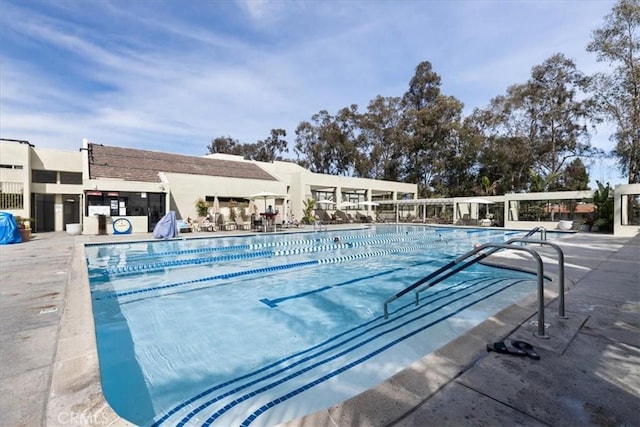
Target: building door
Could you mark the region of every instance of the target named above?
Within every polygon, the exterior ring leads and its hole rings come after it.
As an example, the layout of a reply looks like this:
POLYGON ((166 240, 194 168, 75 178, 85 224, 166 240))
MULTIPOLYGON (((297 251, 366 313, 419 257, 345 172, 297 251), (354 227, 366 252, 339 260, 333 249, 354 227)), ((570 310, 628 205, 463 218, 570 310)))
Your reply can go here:
POLYGON ((32 225, 32 229, 35 233, 40 232, 44 232, 55 231, 55 194, 46 194, 32 193, 31 199, 31 216, 34 220, 34 224, 32 225))
POLYGON ((147 193, 148 199, 148 231, 153 233, 155 226, 162 217, 166 214, 165 205, 165 193, 147 193))
POLYGON ((69 224, 80 223, 80 196, 76 194, 67 194, 62 196, 63 200, 63 229, 66 229, 66 225, 69 224))

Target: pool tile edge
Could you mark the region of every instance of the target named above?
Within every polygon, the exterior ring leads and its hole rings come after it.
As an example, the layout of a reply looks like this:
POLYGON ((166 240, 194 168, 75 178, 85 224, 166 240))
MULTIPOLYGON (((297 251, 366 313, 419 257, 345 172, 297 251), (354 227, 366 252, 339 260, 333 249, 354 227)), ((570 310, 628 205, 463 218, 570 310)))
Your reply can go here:
POLYGON ((46 411, 46 426, 84 425, 89 426, 118 426, 129 427, 134 425, 119 417, 111 408, 103 395, 101 386, 98 357, 87 269, 82 238, 78 238, 75 245, 67 287, 65 306, 60 325, 59 340, 52 371, 52 379, 46 411))

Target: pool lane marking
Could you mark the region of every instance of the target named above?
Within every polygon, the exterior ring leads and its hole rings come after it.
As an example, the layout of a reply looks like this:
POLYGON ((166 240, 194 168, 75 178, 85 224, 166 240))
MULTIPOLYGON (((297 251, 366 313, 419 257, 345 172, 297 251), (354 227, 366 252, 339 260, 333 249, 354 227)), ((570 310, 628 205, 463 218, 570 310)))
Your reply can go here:
MULTIPOLYGON (((271 251, 247 252, 238 254, 224 255, 202 258, 190 258, 178 260, 162 261, 146 264, 138 264, 109 267, 91 267, 89 272, 94 274, 111 275, 143 273, 151 271, 160 270, 170 267, 181 267, 193 265, 210 264, 227 261, 235 261, 241 259, 249 259, 262 257, 266 258, 299 254, 313 252, 317 252, 366 246, 375 244, 418 240, 424 237, 421 232, 421 235, 408 237, 404 234, 399 237, 382 239, 370 239, 363 241, 348 241, 344 243, 336 243, 325 245, 311 245, 298 248, 286 249, 271 251)), ((246 245, 242 247, 236 245, 232 248, 245 249, 252 249, 255 247, 262 247, 262 245, 246 245)), ((447 241, 441 238, 437 242, 447 243, 447 241)), ((165 256, 171 254, 171 252, 164 252, 165 256)), ((200 251, 200 249, 194 249, 188 251, 200 251)), ((322 239, 330 241, 332 239, 322 239)))
MULTIPOLYGON (((524 280, 524 278, 497 290, 442 317, 401 337, 354 361, 308 384, 271 401, 257 410, 243 422, 241 426, 248 426, 261 414, 277 404, 305 391, 361 363, 424 330, 451 317, 472 306, 524 280)), ((258 394, 271 389, 310 370, 337 359, 354 350, 372 341, 436 312, 446 306, 465 298, 470 295, 464 295, 440 307, 378 334, 369 339, 348 348, 340 352, 306 367, 283 378, 274 383, 266 385, 252 392, 239 397, 210 416, 202 425, 207 426, 212 424, 218 418, 235 406, 253 397, 258 394)), ((181 427, 193 417, 194 410, 176 425, 181 427)))
MULTIPOLYGON (((392 253, 398 253, 407 252, 434 246, 433 242, 421 245, 416 245, 406 248, 397 248, 358 254, 354 254, 345 256, 305 261, 289 264, 284 264, 256 269, 233 272, 175 283, 137 289, 128 291, 118 292, 94 298, 96 300, 102 300, 115 298, 142 293, 173 288, 186 285, 205 282, 222 279, 227 279, 246 275, 272 272, 282 270, 321 264, 338 263, 359 259, 385 255, 392 253)), ((91 293, 98 292, 102 292, 92 290, 91 293)))
MULTIPOLYGON (((237 382, 265 372, 286 362, 312 352, 328 345, 332 342, 353 334, 360 329, 369 328, 352 336, 341 342, 321 351, 298 361, 294 364, 299 364, 316 357, 320 354, 343 345, 353 339, 373 331, 390 323, 411 315, 418 311, 423 309, 424 305, 419 307, 415 307, 394 317, 394 319, 384 320, 382 316, 377 317, 336 335, 311 347, 280 359, 270 364, 256 370, 214 386, 183 402, 171 410, 160 419, 153 424, 153 426, 158 426, 175 413, 197 400, 217 390, 237 382), (371 327, 370 326, 380 320, 384 321, 371 327)), ((469 289, 479 285, 483 282, 494 279, 493 278, 474 279, 472 284, 462 288, 447 288, 435 291, 428 296, 429 303, 433 303, 469 289), (447 294, 440 296, 438 295, 447 292, 447 294)), ((287 365, 273 373, 248 383, 233 390, 235 392, 290 369, 296 365, 287 365)), ((401 309, 416 305, 412 302, 409 302, 400 308, 401 309)), ((509 276, 503 276, 500 280, 509 279, 514 280, 509 276)), ((226 394, 220 398, 228 396, 226 394)))
POLYGON ((328 290, 341 286, 347 285, 393 273, 402 270, 402 268, 395 268, 395 269, 384 271, 379 273, 358 278, 332 285, 328 285, 312 290, 287 296, 273 299, 263 298, 258 300, 271 308, 277 307, 279 303, 293 299, 301 298, 328 290))
MULTIPOLYGON (((513 286, 526 280, 527 279, 520 279, 509 285, 495 291, 487 295, 480 299, 463 306, 439 319, 437 319, 418 329, 408 333, 401 337, 350 363, 319 378, 312 382, 305 385, 265 404, 255 411, 240 424, 241 427, 248 427, 258 417, 276 405, 289 399, 358 365, 398 344, 403 341, 453 316, 458 314, 464 310, 513 286)), ((212 415, 201 425, 206 426, 211 425, 215 420, 212 415)), ((342 355, 337 355, 327 360, 329 361, 342 355)))
MULTIPOLYGON (((332 285, 327 285, 317 289, 291 295, 273 299, 265 298, 259 299, 259 301, 272 308, 277 307, 279 303, 292 299, 302 298, 303 297, 328 290, 334 288, 347 285, 393 273, 405 269, 429 264, 439 261, 435 259, 428 260, 430 261, 412 263, 405 267, 388 270, 371 275, 360 277, 332 285)), ((452 255, 442 257, 445 258, 453 258, 452 255)))
MULTIPOLYGON (((264 248, 270 248, 286 246, 310 246, 315 245, 319 242, 332 242, 334 237, 328 237, 324 238, 287 240, 279 240, 279 241, 226 246, 204 247, 170 250, 160 252, 128 255, 117 253, 118 261, 121 257, 128 261, 136 261, 153 258, 182 255, 239 250, 250 250, 264 248)), ((379 234, 359 234, 346 236, 345 239, 352 240, 370 239, 372 237, 401 236, 399 235, 419 236, 432 235, 436 232, 432 230, 424 230, 405 234, 408 232, 381 233, 379 234)), ((111 261, 114 255, 110 255, 109 261, 111 261)))
MULTIPOLYGON (((298 353, 284 358, 256 371, 228 381, 213 387, 200 393, 192 398, 175 407, 153 425, 158 427, 172 415, 202 397, 230 384, 265 371, 293 358, 303 355, 328 344, 344 336, 349 335, 361 328, 370 327, 369 328, 318 352, 307 356, 295 362, 257 379, 215 397, 199 407, 191 411, 188 417, 190 418, 208 406, 226 397, 281 373, 286 371, 346 344, 357 338, 409 316, 425 308, 424 304, 388 320, 383 320, 382 315, 348 331, 343 332, 320 344, 298 353), (377 322, 382 319, 382 323, 368 327, 372 324, 377 322)), ((429 303, 433 303, 463 292, 469 291, 461 296, 416 317, 406 321, 365 341, 370 341, 429 315, 452 303, 468 297, 475 293, 488 288, 506 279, 524 281, 528 279, 515 279, 511 276, 502 276, 497 281, 495 277, 478 279, 474 279, 472 284, 464 287, 452 290, 448 288, 437 291, 429 296, 429 303), (478 289, 474 289, 482 283, 491 280, 495 281, 478 289), (449 291, 446 295, 439 296, 437 295, 449 291)), ((413 302, 407 303, 405 307, 412 306, 413 302)), ((304 368, 301 372, 305 372, 312 368, 304 368)), ((507 286, 512 286, 520 282, 515 282, 507 286)), ((359 344, 351 348, 354 349, 363 344, 359 344)))

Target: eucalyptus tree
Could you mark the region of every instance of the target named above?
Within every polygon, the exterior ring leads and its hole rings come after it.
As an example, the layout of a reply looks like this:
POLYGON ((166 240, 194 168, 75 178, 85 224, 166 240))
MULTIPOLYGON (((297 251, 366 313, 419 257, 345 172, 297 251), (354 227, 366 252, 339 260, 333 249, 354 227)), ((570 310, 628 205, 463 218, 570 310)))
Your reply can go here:
POLYGON ((248 158, 259 161, 270 162, 276 160, 283 160, 282 154, 288 152, 288 142, 284 139, 286 136, 286 131, 283 129, 272 129, 268 138, 263 141, 261 140, 254 144, 248 145, 253 149, 253 153, 248 156, 248 158))
POLYGON ((355 170, 355 164, 359 155, 358 151, 359 115, 356 104, 342 109, 334 116, 323 110, 313 115, 310 122, 304 121, 300 123, 296 129, 296 142, 294 148, 299 164, 317 173, 323 173, 337 175, 353 175, 355 170))
POLYGON ((401 97, 386 97, 378 96, 367 106, 367 112, 361 115, 359 125, 361 132, 359 138, 357 161, 355 165, 358 176, 385 180, 400 181, 404 180, 403 171, 403 163, 407 160, 408 154, 406 145, 409 139, 407 131, 407 123, 404 118, 401 97))
POLYGON ((209 154, 218 153, 222 153, 242 156, 243 158, 253 160, 268 162, 276 160, 282 160, 282 153, 288 152, 287 141, 283 139, 286 135, 286 131, 282 129, 272 129, 268 138, 264 141, 260 140, 255 143, 247 143, 243 144, 229 136, 225 137, 217 137, 212 139, 211 143, 207 148, 209 154))
POLYGON ((458 196, 480 194, 481 190, 480 186, 478 165, 481 148, 483 141, 483 136, 474 125, 471 119, 465 118, 451 140, 449 147, 444 156, 445 161, 442 176, 443 187, 440 193, 452 196, 458 196))
POLYGON ((575 159, 564 168, 559 181, 559 186, 556 188, 552 188, 552 190, 560 191, 564 190, 571 191, 588 190, 590 180, 588 172, 582 160, 578 158, 575 159))
POLYGON ((590 137, 588 129, 591 101, 583 97, 589 80, 576 67, 572 61, 561 54, 557 54, 532 69, 532 78, 524 85, 512 87, 511 94, 530 124, 526 128, 529 143, 533 149, 534 159, 533 170, 546 180, 546 187, 552 187, 563 169, 569 161, 579 157, 588 157, 598 153, 589 142, 590 137))
POLYGON ((587 46, 587 51, 596 53, 598 61, 607 62, 611 67, 611 73, 598 73, 593 77, 592 89, 596 96, 599 110, 607 120, 615 124, 616 132, 610 137, 616 145, 612 153, 617 159, 623 173, 628 173, 628 183, 640 183, 640 63, 639 59, 640 39, 638 32, 640 21, 640 0, 620 0, 606 17, 602 27, 593 32, 591 43, 587 46))
MULTIPOLYGON (((591 101, 583 95, 589 81, 576 67, 572 61, 561 54, 555 54, 541 64, 533 67, 531 77, 526 83, 514 85, 508 88, 506 95, 494 98, 487 113, 490 132, 487 141, 491 146, 487 149, 503 161, 513 161, 510 179, 514 191, 522 189, 523 177, 536 176, 542 179, 542 187, 546 189, 553 188, 566 164, 575 158, 594 156, 598 151, 591 146, 588 129, 591 101)), ((488 168, 496 166, 496 161, 485 155, 482 161, 489 162, 483 166, 488 168)), ((540 185, 540 181, 536 181, 536 187, 540 185)))
POLYGON ((208 154, 221 153, 229 154, 233 154, 240 155, 241 145, 239 141, 229 136, 224 137, 220 136, 212 139, 210 145, 207 146, 208 154))
POLYGON ((448 158, 447 154, 456 140, 456 133, 459 128, 463 105, 456 98, 443 95, 440 90, 441 80, 439 75, 434 72, 430 63, 426 61, 419 64, 409 84, 409 88, 402 98, 409 131, 411 138, 407 145, 409 158, 405 165, 405 174, 408 181, 417 183, 420 195, 424 196, 434 193, 434 185, 443 182, 441 175, 446 171, 448 158))
POLYGON ((519 129, 523 125, 519 121, 519 116, 512 114, 512 104, 509 98, 501 95, 491 100, 490 105, 485 109, 475 109, 471 116, 466 119, 468 126, 473 126, 476 130, 476 134, 482 135, 478 157, 478 175, 481 181, 484 176, 489 183, 486 188, 491 190, 494 194, 503 194, 523 190, 527 187, 529 180, 529 171, 533 162, 533 155, 519 129))
POLYGON ((477 175, 477 160, 481 139, 475 128, 467 122, 463 122, 461 117, 463 104, 454 97, 441 96, 436 99, 436 104, 440 106, 438 127, 439 133, 434 159, 433 170, 433 177, 431 181, 434 193, 446 196, 462 196, 473 195, 478 192, 477 175))

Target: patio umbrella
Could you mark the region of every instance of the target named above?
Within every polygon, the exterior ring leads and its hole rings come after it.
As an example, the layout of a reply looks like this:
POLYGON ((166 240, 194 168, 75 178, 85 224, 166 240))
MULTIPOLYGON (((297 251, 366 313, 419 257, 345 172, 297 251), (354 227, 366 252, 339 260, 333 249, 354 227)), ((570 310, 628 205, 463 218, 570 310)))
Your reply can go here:
POLYGON ((357 203, 359 204, 357 205, 366 206, 379 206, 379 204, 375 202, 369 201, 362 201, 357 203))
POLYGON ((322 201, 317 201, 317 205, 318 204, 335 205, 336 203, 332 201, 328 200, 320 200, 322 201))
POLYGON ((220 206, 218 197, 219 196, 215 195, 212 208, 213 209, 213 213, 217 215, 218 214, 220 210, 220 206))
POLYGON ((358 206, 357 203, 355 203, 346 201, 339 204, 339 208, 357 207, 358 206))
POLYGON ((278 193, 268 192, 269 191, 264 191, 259 193, 257 193, 249 196, 247 197, 251 200, 255 200, 262 199, 264 200, 265 210, 264 209, 265 213, 267 209, 267 199, 286 198, 286 195, 282 195, 278 193))

